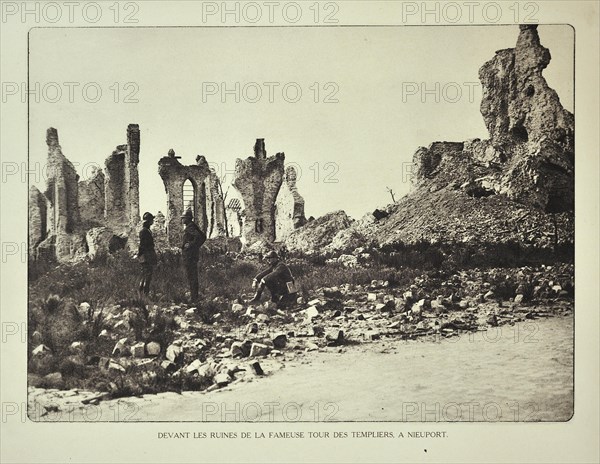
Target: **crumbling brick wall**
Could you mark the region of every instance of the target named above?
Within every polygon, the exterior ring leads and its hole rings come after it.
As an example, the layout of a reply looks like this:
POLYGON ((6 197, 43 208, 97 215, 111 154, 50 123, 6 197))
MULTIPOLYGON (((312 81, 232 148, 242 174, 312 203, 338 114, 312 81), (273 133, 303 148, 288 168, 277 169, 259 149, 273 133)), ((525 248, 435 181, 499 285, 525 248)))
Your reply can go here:
POLYGON ((47 160, 48 172, 47 188, 45 195, 49 201, 47 221, 50 227, 50 234, 62 234, 74 232, 79 222, 78 191, 78 182, 79 178, 73 165, 63 154, 59 142, 57 130, 53 128, 48 128, 46 140, 48 147, 48 156, 47 160))
POLYGON ((223 198, 223 194, 220 181, 216 173, 211 171, 208 176, 205 183, 206 187, 206 202, 207 224, 207 238, 223 237, 227 236, 227 232, 224 202, 223 198))
POLYGON ((90 177, 79 182, 79 209, 82 226, 86 229, 94 227, 99 227, 104 225, 105 191, 105 178, 104 174, 100 168, 95 168, 91 173, 90 177))
POLYGON ((296 185, 297 177, 297 172, 293 166, 288 166, 285 171, 284 181, 277 197, 275 208, 275 215, 276 229, 275 233, 277 241, 282 241, 292 232, 306 223, 306 218, 304 212, 304 200, 299 193, 296 185))
POLYGON ((29 226, 28 230, 29 252, 32 256, 35 256, 37 246, 46 238, 47 230, 47 213, 46 198, 36 187, 32 185, 29 190, 29 226))
POLYGON ((257 139, 254 148, 254 156, 246 158, 245 160, 237 159, 235 169, 233 185, 241 194, 244 204, 245 218, 243 228, 242 240, 248 246, 260 240, 272 243, 275 239, 275 202, 283 180, 285 153, 279 153, 271 157, 267 157, 267 153, 265 148, 264 139, 257 139))
POLYGON ((167 212, 166 227, 169 244, 173 246, 180 246, 183 229, 180 216, 184 213, 183 196, 183 185, 188 180, 192 182, 194 193, 193 213, 196 222, 203 231, 207 231, 206 192, 206 179, 210 173, 210 169, 204 156, 197 156, 195 165, 184 165, 179 162, 180 157, 175 156, 175 152, 171 148, 167 156, 161 158, 158 163, 159 167, 159 174, 163 181, 167 195, 167 212))
POLYGON ((130 124, 127 129, 127 144, 117 146, 111 155, 105 161, 106 172, 105 181, 105 213, 106 225, 116 231, 122 232, 139 222, 139 179, 138 170, 140 141, 139 126, 135 124, 130 124))

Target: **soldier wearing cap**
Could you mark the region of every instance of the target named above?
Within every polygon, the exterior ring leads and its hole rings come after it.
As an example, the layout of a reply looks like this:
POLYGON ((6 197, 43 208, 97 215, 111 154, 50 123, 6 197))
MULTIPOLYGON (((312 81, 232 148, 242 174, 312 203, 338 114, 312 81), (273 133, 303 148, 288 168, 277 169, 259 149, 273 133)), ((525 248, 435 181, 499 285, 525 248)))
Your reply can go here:
POLYGON ((263 258, 268 262, 269 267, 257 275, 253 281, 253 288, 257 288, 256 292, 253 298, 249 303, 255 303, 259 302, 265 287, 270 291, 271 297, 271 301, 278 304, 278 306, 286 306, 296 300, 297 292, 295 282, 293 277, 289 268, 285 263, 281 261, 278 255, 275 251, 271 251, 263 258))
POLYGON ((141 265, 141 278, 139 286, 139 291, 145 294, 149 294, 150 284, 152 279, 153 269, 157 262, 157 256, 155 250, 153 237, 150 228, 154 221, 154 217, 151 213, 147 212, 143 216, 143 221, 142 228, 139 233, 139 238, 138 259, 141 265))
POLYGON ((206 236, 193 220, 193 212, 189 209, 181 216, 182 222, 185 226, 183 233, 182 244, 182 252, 183 262, 187 277, 190 289, 190 299, 192 303, 197 302, 199 289, 198 274, 197 266, 199 257, 199 249, 206 240, 206 236))

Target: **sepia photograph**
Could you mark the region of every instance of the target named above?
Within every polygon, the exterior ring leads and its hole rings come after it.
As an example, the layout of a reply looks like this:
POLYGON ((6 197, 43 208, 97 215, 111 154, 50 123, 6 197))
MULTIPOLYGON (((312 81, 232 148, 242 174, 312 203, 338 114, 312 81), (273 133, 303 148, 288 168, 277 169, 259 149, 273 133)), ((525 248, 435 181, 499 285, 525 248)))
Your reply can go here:
POLYGON ((408 2, 400 1, 222 2, 188 1, 0 2, 2 33, 1 239, 1 462, 597 462, 600 457, 598 297, 598 90, 599 4, 595 2, 408 2))

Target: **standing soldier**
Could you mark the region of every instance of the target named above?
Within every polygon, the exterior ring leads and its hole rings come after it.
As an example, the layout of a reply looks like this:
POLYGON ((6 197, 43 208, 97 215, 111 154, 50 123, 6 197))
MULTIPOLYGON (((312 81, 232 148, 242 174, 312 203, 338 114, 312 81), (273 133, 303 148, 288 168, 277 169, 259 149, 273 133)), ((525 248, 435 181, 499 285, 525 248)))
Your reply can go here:
POLYGON ((288 306, 296 300, 297 293, 296 284, 289 268, 285 263, 281 261, 278 255, 275 251, 271 251, 263 257, 268 263, 269 267, 255 277, 253 281, 253 288, 257 288, 256 293, 253 298, 249 303, 255 303, 259 302, 265 287, 270 291, 271 297, 271 301, 282 307, 288 306))
POLYGON ((157 256, 155 250, 153 237, 150 228, 154 221, 154 217, 151 213, 147 212, 143 214, 143 223, 142 228, 139 233, 139 240, 138 259, 141 265, 141 274, 142 274, 139 286, 139 291, 147 295, 149 292, 151 280, 152 280, 153 268, 157 263, 157 256))
POLYGON ((206 240, 206 236, 194 221, 192 211, 188 209, 182 216, 182 221, 185 226, 183 233, 182 253, 183 261, 190 289, 190 301, 195 304, 198 299, 199 284, 198 279, 198 271, 197 267, 199 256, 199 249, 206 240))

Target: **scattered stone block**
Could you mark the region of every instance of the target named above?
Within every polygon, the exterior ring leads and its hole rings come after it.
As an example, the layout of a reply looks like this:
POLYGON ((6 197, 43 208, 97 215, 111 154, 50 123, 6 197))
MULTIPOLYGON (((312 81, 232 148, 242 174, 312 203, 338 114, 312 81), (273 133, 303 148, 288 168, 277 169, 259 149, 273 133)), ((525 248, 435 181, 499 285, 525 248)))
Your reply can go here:
POLYGON ((114 356, 122 356, 125 354, 127 347, 126 348, 127 338, 121 338, 115 345, 113 349, 112 354, 114 356))
POLYGON ((243 357, 242 343, 240 342, 234 342, 233 344, 232 342, 230 349, 230 353, 232 357, 243 357))
POLYGON ((47 375, 43 377, 44 380, 49 388, 56 388, 61 389, 64 387, 64 383, 61 372, 55 372, 47 375))
POLYGON ((145 354, 145 343, 143 342, 138 342, 131 347, 131 353, 133 357, 139 358, 143 358, 145 354))
POLYGON ((317 344, 310 342, 305 345, 306 352, 307 351, 316 351, 320 348, 319 347, 317 344))
POLYGON ((84 347, 84 343, 80 341, 76 341, 70 344, 70 351, 74 353, 79 353, 83 352, 84 347))
POLYGON ((113 326, 115 330, 119 331, 117 330, 129 331, 131 328, 128 320, 120 320, 113 326))
POLYGON ((51 351, 46 345, 40 344, 32 351, 32 354, 35 356, 41 356, 47 354, 49 354, 51 351))
POLYGON ((270 321, 270 319, 268 315, 266 314, 259 314, 256 318, 257 321, 261 323, 265 323, 270 321))
POLYGON ((270 347, 264 344, 260 343, 253 343, 250 350, 250 357, 257 357, 264 356, 268 355, 270 351, 270 347))
POLYGON ((165 370, 168 374, 176 372, 178 368, 176 364, 168 360, 166 360, 161 363, 161 368, 165 370))
POLYGON ((377 340, 381 338, 381 334, 377 331, 368 331, 366 335, 368 340, 377 340))
POLYGON ((252 362, 251 366, 256 374, 257 375, 261 376, 264 375, 264 372, 258 361, 253 363, 252 362))
POLYGON ((194 372, 198 372, 202 365, 202 362, 198 359, 196 359, 185 368, 185 371, 189 374, 193 374, 194 372))
POLYGON ((243 310, 243 306, 241 304, 235 303, 232 306, 232 311, 235 312, 241 312, 243 310))
POLYGON ((313 336, 318 337, 322 337, 325 333, 325 331, 323 327, 317 325, 313 325, 312 328, 312 330, 313 336))
POLYGON ((286 346, 287 342, 287 337, 285 333, 278 333, 280 334, 276 334, 272 341, 275 348, 280 349, 284 348, 286 346))
POLYGON ((376 293, 368 293, 367 296, 367 301, 376 301, 378 296, 376 293))
POLYGON ((521 304, 523 302, 524 296, 523 294, 519 294, 515 296, 514 301, 515 304, 521 304))
POLYGON ((224 386, 228 385, 231 379, 229 375, 226 373, 220 373, 214 376, 214 383, 220 386, 224 386))
POLYGON ((157 342, 151 342, 146 345, 146 351, 149 356, 157 356, 160 354, 161 348, 160 344, 157 342))
POLYGON ((343 330, 335 330, 328 332, 325 336, 326 340, 335 344, 341 344, 344 340, 344 334, 343 330))
POLYGON ((166 353, 166 359, 176 364, 182 363, 183 359, 183 352, 182 347, 174 344, 172 344, 167 348, 166 353))
POLYGON ((308 319, 311 319, 318 316, 319 314, 319 312, 315 305, 311 306, 305 310, 304 311, 308 319))
POLYGON ((126 371, 125 367, 111 360, 108 364, 108 368, 109 372, 114 373, 125 373, 126 371))

